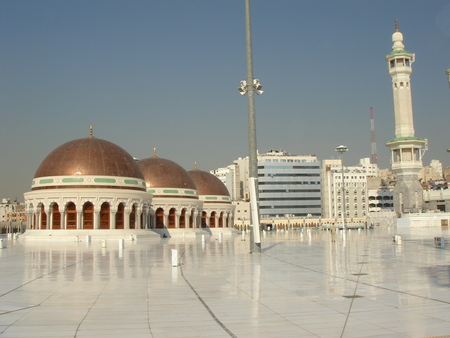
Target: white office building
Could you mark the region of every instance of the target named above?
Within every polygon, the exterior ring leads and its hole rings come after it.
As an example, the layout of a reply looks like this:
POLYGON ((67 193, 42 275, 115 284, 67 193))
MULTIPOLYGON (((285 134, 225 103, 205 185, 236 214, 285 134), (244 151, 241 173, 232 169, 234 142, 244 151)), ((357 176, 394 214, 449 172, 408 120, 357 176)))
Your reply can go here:
MULTIPOLYGON (((293 155, 281 150, 271 150, 264 154, 258 154, 259 209, 261 218, 294 217, 321 217, 321 192, 320 163, 315 155, 293 155)), ((228 188, 232 187, 230 193, 234 200, 248 200, 248 157, 235 160, 233 165, 211 171, 223 181, 228 188)))
POLYGON ((345 217, 349 222, 353 218, 363 218, 367 216, 368 208, 367 173, 364 166, 344 167, 344 177, 342 177, 342 163, 340 159, 324 160, 322 168, 322 214, 324 218, 332 218, 341 219, 343 212, 345 217))

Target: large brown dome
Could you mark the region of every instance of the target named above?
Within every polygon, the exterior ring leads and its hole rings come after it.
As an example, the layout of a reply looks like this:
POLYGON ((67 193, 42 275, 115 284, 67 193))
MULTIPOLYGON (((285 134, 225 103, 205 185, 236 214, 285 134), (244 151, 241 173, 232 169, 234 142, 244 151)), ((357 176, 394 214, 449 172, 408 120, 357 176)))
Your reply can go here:
POLYGON ((114 176, 144 179, 143 175, 132 156, 126 151, 120 147, 108 141, 89 136, 89 137, 68 142, 60 146, 54 150, 46 157, 37 170, 34 177, 63 176, 95 175, 102 176, 114 176))
POLYGON ((188 172, 194 181, 199 195, 207 195, 230 196, 229 191, 220 179, 210 173, 196 169, 188 172))
POLYGON ((176 163, 170 160, 164 159, 155 156, 150 158, 140 160, 137 162, 143 174, 148 189, 159 188, 169 188, 190 189, 197 190, 196 186, 193 180, 186 170, 176 163))

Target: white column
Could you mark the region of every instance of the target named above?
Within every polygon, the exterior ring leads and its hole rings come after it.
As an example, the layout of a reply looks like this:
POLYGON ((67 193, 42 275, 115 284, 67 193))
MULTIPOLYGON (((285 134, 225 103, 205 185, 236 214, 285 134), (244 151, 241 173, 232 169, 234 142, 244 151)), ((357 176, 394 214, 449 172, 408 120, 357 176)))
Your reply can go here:
POLYGON ((100 210, 102 209, 94 207, 94 210, 93 229, 100 229, 100 210))
POLYGON ((111 207, 110 209, 110 229, 116 229, 116 211, 111 211, 111 207))
POLYGON ((60 211, 61 223, 61 229, 65 229, 64 230, 66 229, 66 216, 65 211, 60 211))
POLYGON ((175 218, 175 227, 176 229, 180 228, 180 224, 179 220, 180 214, 178 210, 175 210, 174 216, 175 218))
POLYGON ((76 211, 77 213, 77 218, 76 222, 77 224, 76 229, 82 229, 82 220, 83 222, 82 218, 83 214, 82 209, 80 210, 77 205, 76 211))
POLYGON ((150 209, 149 214, 149 228, 152 229, 156 228, 155 223, 155 216, 156 218, 155 211, 152 209, 150 209))
POLYGON ((141 229, 141 213, 142 215, 141 207, 136 207, 135 211, 136 213, 136 217, 135 228, 137 229, 141 229))
POLYGON ((49 208, 47 215, 47 229, 53 229, 53 215, 52 208, 49 208))
POLYGON ((41 228, 41 209, 39 209, 39 210, 36 214, 36 228, 40 230, 41 228))
POLYGON ((124 212, 124 229, 130 229, 130 222, 129 217, 131 212, 125 209, 124 212))

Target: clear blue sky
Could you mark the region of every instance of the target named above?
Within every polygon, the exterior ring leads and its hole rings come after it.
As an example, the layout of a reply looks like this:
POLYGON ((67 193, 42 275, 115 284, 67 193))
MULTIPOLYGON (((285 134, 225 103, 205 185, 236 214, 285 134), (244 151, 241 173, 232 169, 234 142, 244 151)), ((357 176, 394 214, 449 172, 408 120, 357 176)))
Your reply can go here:
MULTIPOLYGON (((248 155, 247 126, 247 99, 238 93, 237 88, 246 75, 244 0, 225 0, 117 1, 111 0, 41 1, 3 0, 0 5, 0 197, 23 198, 41 161, 56 147, 71 140, 88 136, 90 123, 94 125, 94 136, 116 143, 137 158, 151 157, 155 146, 159 157, 171 159, 190 171, 196 161, 200 170, 216 169, 248 155)), ((429 150, 425 156, 424 165, 436 158, 449 167, 450 90, 444 73, 450 66, 450 5, 448 0, 420 1, 348 1, 252 0, 251 5, 253 42, 254 74, 264 86, 264 94, 256 97, 257 143, 261 153, 273 148, 282 149, 294 154, 316 154, 320 160, 336 157, 335 147, 344 143, 349 149, 344 161, 348 165, 358 164, 358 159, 371 156, 369 109, 374 108, 379 166, 390 169, 389 150, 384 144, 395 137, 391 83, 384 58, 391 50, 394 18, 398 18, 406 49, 417 54, 411 80, 416 136, 429 139, 429 150)))

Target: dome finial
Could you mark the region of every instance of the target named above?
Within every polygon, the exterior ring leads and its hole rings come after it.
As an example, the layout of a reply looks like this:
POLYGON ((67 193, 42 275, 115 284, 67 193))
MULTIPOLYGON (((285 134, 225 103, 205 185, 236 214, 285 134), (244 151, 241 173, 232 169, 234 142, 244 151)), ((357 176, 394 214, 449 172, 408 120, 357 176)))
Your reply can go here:
POLYGON ((194 162, 194 170, 197 170, 197 162, 194 162))
POLYGON ((395 31, 398 32, 399 31, 398 28, 398 19, 394 19, 395 25, 395 31))
POLYGON ((154 147, 153 157, 156 158, 157 157, 156 152, 156 147, 154 147))
POLYGON ((89 137, 93 138, 91 137, 93 137, 93 126, 94 125, 90 124, 89 133, 89 137))

